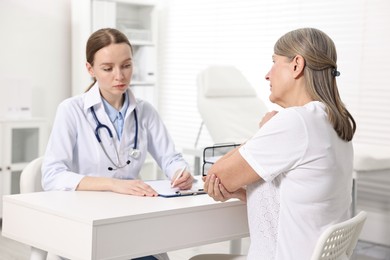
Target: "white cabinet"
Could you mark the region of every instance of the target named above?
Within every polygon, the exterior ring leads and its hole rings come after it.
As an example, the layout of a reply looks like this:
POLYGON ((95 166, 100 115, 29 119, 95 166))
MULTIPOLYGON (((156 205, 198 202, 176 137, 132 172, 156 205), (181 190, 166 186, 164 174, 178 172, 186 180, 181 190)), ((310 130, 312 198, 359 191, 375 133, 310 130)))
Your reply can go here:
POLYGON ((91 33, 101 28, 109 27, 118 29, 128 37, 133 48, 133 56, 134 66, 133 77, 131 81, 131 86, 136 97, 149 101, 157 108, 156 68, 157 60, 157 8, 156 1, 146 0, 72 0, 72 78, 73 94, 82 93, 91 82, 90 78, 85 67, 85 45, 87 40, 91 33))
MULTIPOLYGON (((43 155, 46 144, 47 130, 47 126, 46 121, 42 119, 14 120, 8 119, 6 120, 0 119, 0 195, 14 194, 20 192, 19 186, 20 174, 24 167, 31 161, 39 156, 43 155)), ((0 217, 2 217, 2 200, 0 200, 0 217)))

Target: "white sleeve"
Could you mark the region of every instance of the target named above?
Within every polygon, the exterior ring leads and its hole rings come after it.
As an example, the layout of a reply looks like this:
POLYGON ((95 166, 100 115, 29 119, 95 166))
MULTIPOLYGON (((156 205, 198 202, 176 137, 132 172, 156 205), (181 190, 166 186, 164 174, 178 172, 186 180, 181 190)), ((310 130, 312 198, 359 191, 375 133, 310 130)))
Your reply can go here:
POLYGON ((277 176, 290 170, 297 166, 305 153, 307 149, 308 143, 307 129, 304 120, 295 109, 284 109, 277 114, 270 120, 249 140, 239 149, 239 152, 252 168, 266 181, 271 181, 277 176))
POLYGON ((172 179, 176 171, 181 168, 188 165, 183 158, 182 154, 176 151, 175 145, 165 125, 155 109, 149 103, 145 102, 144 109, 144 115, 147 115, 148 121, 148 151, 153 157, 156 161, 160 167, 169 179, 172 179))
POLYGON ((51 133, 46 150, 42 167, 42 186, 44 190, 75 190, 80 181, 84 176, 70 171, 74 155, 73 152, 74 147, 77 140, 77 129, 74 117, 75 117, 74 109, 69 102, 65 101, 58 106, 56 115, 51 133))

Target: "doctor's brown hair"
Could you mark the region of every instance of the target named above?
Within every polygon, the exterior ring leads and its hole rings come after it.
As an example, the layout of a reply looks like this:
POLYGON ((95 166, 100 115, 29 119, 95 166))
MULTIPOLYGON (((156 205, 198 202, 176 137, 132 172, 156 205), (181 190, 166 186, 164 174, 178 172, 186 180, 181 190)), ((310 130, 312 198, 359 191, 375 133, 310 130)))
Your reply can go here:
MULTIPOLYGON (((86 47, 86 61, 93 66, 94 64, 94 60, 96 52, 103 48, 112 44, 117 44, 124 43, 130 46, 131 52, 133 52, 132 47, 127 37, 123 33, 116 29, 112 28, 104 28, 98 30, 91 34, 87 42, 86 47)), ((93 78, 93 82, 91 84, 86 90, 85 92, 89 91, 96 82, 96 78, 93 78)))
POLYGON ((338 90, 336 79, 340 74, 337 70, 337 55, 335 45, 331 38, 323 32, 317 29, 311 28, 301 28, 287 33, 280 38, 276 43, 274 47, 274 54, 287 57, 292 60, 296 55, 300 55, 305 59, 304 76, 307 90, 313 100, 320 101, 325 104, 328 117, 328 119, 340 138, 346 141, 351 141, 356 130, 356 124, 354 119, 346 108, 341 99, 338 90))

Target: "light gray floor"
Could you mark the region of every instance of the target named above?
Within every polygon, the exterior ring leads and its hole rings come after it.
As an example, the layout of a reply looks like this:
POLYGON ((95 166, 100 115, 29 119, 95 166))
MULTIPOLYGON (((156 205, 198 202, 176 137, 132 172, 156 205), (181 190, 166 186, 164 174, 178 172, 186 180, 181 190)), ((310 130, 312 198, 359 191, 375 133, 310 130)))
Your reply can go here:
POLYGON ((359 241, 355 249, 354 254, 352 260, 390 260, 390 247, 389 247, 378 245, 363 241, 359 241))
MULTIPOLYGON (((216 243, 199 247, 196 247, 169 252, 168 253, 171 259, 172 260, 186 260, 195 255, 205 253, 229 253, 229 242, 222 242, 220 243, 216 243)), ((355 253, 352 260, 390 260, 390 248, 371 244, 360 240, 355 250, 355 253)), ((2 236, 0 236, 0 260, 27 260, 29 256, 29 247, 23 244, 13 241, 2 236)), ((247 239, 243 239, 242 245, 243 251, 246 251, 249 244, 249 239, 245 238, 247 239)), ((54 259, 54 257, 49 255, 48 260, 54 259)))

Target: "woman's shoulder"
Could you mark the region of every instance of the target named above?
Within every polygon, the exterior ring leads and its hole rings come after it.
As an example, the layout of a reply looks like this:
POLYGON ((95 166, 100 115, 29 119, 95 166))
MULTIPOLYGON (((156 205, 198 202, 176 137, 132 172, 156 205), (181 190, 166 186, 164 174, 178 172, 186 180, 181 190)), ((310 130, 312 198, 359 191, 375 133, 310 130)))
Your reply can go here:
POLYGON ((280 118, 278 119, 285 122, 288 121, 294 121, 298 118, 299 118, 304 109, 303 107, 298 107, 298 106, 296 107, 290 107, 282 109, 276 114, 277 118, 280 118))
POLYGON ((322 102, 314 101, 302 106, 293 107, 287 108, 280 112, 280 116, 279 121, 284 124, 288 124, 291 128, 300 129, 298 128, 310 129, 323 129, 329 124, 325 107, 322 102))
POLYGON ((288 110, 292 110, 298 113, 311 113, 315 112, 316 113, 324 113, 325 111, 325 106, 322 102, 318 101, 312 101, 302 106, 296 106, 285 109, 288 110))
POLYGON ((318 101, 312 101, 303 106, 297 106, 286 108, 280 111, 281 112, 280 114, 285 116, 286 117, 294 117, 294 116, 298 117, 302 117, 309 118, 313 116, 317 117, 318 116, 326 116, 326 110, 324 104, 318 101))
POLYGON ((275 115, 271 121, 272 121, 272 125, 277 129, 284 129, 290 131, 294 129, 298 131, 304 131, 302 130, 306 128, 308 121, 312 121, 312 116, 309 114, 311 114, 305 106, 297 106, 293 107, 290 107, 282 109, 275 115))

